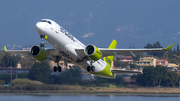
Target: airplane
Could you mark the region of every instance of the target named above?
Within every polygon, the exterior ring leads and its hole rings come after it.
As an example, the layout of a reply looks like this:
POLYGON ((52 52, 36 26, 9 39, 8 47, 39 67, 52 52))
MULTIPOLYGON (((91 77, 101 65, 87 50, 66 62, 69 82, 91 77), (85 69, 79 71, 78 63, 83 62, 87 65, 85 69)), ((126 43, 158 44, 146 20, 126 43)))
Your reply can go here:
POLYGON ((116 74, 142 74, 142 72, 140 71, 124 70, 113 70, 111 66, 114 58, 114 56, 125 55, 130 55, 135 56, 135 54, 147 52, 167 51, 175 44, 173 44, 166 48, 162 48, 142 49, 116 49, 117 41, 113 40, 108 48, 99 48, 92 44, 90 44, 86 46, 77 39, 75 37, 54 21, 49 19, 41 19, 38 23, 37 21, 35 28, 37 32, 42 40, 42 42, 40 45, 36 45, 32 46, 30 50, 7 50, 5 45, 3 50, 7 53, 24 54, 28 54, 30 55, 37 60, 41 62, 47 59, 47 57, 51 57, 55 63, 57 63, 57 66, 54 66, 53 71, 56 72, 61 72, 62 70, 61 66, 58 63, 59 61, 63 59, 70 63, 72 63, 78 66, 87 70, 87 72, 96 76, 107 78, 116 78, 116 74), (45 40, 51 44, 54 48, 52 49, 45 48, 45 44, 44 42, 45 40))

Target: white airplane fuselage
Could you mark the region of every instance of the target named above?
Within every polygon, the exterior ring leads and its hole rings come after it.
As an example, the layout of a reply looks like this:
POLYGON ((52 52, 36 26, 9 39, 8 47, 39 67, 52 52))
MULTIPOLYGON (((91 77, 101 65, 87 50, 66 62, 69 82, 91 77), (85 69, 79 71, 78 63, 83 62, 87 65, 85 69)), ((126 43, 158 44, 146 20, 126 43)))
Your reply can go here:
MULTIPOLYGON (((39 22, 37 22, 36 26, 36 30, 39 35, 45 35, 49 38, 46 39, 55 49, 60 55, 63 58, 85 69, 86 71, 87 66, 90 66, 90 60, 82 59, 85 58, 81 56, 83 56, 82 53, 80 54, 74 50, 80 48, 81 49, 87 47, 77 39, 71 34, 68 32, 55 22, 51 20, 47 19, 43 19, 39 22)), ((95 69, 94 73, 102 71, 107 65, 107 63, 101 59, 100 59, 97 61, 92 63, 92 64, 95 68, 95 69)))

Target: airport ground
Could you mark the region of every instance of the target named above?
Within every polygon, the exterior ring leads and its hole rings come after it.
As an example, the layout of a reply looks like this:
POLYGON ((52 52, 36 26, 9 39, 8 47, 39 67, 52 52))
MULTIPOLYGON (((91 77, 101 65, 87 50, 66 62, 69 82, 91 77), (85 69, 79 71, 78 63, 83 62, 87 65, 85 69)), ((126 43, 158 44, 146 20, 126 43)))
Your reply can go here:
POLYGON ((140 87, 132 87, 134 88, 124 87, 119 88, 113 87, 85 87, 77 85, 74 86, 70 85, 41 85, 37 86, 33 85, 28 85, 24 86, 20 85, 18 86, 14 86, 8 87, 4 86, 0 86, 0 92, 3 93, 129 93, 150 94, 180 94, 180 88, 167 88, 149 87, 144 87, 146 88, 140 87))

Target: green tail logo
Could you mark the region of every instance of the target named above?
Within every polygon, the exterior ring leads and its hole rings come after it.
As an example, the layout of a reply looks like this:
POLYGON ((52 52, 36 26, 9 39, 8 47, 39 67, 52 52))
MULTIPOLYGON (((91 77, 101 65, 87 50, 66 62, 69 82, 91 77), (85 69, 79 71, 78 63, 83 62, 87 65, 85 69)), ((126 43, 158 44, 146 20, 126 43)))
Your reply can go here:
MULTIPOLYGON (((114 58, 114 56, 106 56, 108 57, 104 57, 104 61, 110 65, 111 67, 112 63, 112 62, 114 58)), ((113 40, 108 48, 109 49, 116 49, 117 41, 115 40, 113 40)))

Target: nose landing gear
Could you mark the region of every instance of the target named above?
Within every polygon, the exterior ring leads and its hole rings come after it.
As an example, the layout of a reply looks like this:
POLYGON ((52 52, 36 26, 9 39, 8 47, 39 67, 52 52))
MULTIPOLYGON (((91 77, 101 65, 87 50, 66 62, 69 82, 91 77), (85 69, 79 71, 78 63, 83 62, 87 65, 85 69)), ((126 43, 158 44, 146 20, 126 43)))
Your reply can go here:
POLYGON ((45 42, 44 42, 46 38, 45 37, 47 36, 43 35, 40 35, 41 40, 43 41, 40 45, 40 47, 45 47, 45 42))

